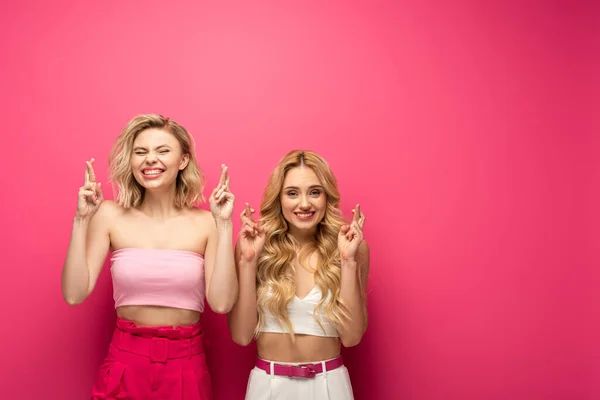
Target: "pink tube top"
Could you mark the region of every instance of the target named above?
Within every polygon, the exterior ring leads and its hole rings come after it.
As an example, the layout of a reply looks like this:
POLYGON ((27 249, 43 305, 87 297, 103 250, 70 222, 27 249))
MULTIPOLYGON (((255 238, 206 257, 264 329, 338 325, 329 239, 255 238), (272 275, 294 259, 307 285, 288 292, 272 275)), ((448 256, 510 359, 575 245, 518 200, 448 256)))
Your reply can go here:
POLYGON ((205 283, 204 258, 195 252, 176 250, 136 248, 125 248, 113 251, 110 260, 114 294, 115 307, 131 305, 148 305, 169 307, 192 310, 200 312, 204 311, 205 283))

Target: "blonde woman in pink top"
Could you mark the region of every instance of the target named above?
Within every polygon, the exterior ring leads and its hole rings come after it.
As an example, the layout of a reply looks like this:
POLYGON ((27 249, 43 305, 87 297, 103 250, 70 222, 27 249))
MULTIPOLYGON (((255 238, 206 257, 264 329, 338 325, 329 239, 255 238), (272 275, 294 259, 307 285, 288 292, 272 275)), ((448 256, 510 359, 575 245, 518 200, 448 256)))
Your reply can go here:
POLYGON ((62 277, 63 296, 69 305, 81 304, 92 292, 109 251, 117 321, 117 325, 105 360, 101 367, 92 390, 92 399, 174 399, 181 400, 212 399, 211 381, 206 362, 202 329, 199 322, 205 299, 216 313, 228 313, 237 298, 238 287, 233 254, 231 219, 235 196, 230 192, 227 167, 223 165, 220 182, 209 198, 210 212, 195 207, 203 198, 204 177, 198 166, 192 136, 177 122, 156 114, 147 114, 134 117, 118 137, 110 155, 110 176, 117 189, 116 201, 104 200, 100 183, 96 179, 92 160, 86 162, 84 185, 79 190, 77 211, 74 218, 71 239, 64 265, 62 277))

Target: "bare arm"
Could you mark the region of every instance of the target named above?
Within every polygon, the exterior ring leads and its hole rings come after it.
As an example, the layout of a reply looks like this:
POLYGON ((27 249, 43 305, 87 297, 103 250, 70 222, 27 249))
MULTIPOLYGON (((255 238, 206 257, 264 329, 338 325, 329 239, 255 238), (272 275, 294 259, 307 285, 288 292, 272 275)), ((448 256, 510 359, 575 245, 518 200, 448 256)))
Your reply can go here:
POLYGON ((368 315, 366 307, 366 290, 369 272, 369 247, 364 240, 360 245, 356 258, 342 260, 341 270, 342 269, 340 297, 349 310, 349 322, 345 327, 340 330, 340 338, 344 347, 349 347, 357 345, 361 340, 367 328, 368 319, 368 315))
POLYGON ((233 251, 232 226, 231 218, 234 205, 235 197, 229 190, 229 179, 226 165, 222 165, 222 172, 219 184, 213 191, 209 199, 212 215, 215 220, 210 222, 210 232, 205 253, 205 264, 206 294, 207 300, 212 310, 217 313, 223 314, 230 311, 237 298, 238 292, 238 286, 233 251))
POLYGON ((248 261, 241 258, 241 253, 238 242, 236 249, 236 262, 239 284, 239 296, 237 301, 228 316, 228 324, 233 341, 238 344, 244 346, 248 345, 252 340, 258 320, 257 305, 256 278, 256 271, 257 265, 255 260, 248 261))
POLYGON ((238 286, 233 253, 232 234, 232 225, 231 220, 227 221, 220 221, 214 222, 209 237, 205 254, 206 282, 206 290, 207 300, 212 310, 217 313, 223 314, 230 311, 237 298, 238 286))
POLYGON ((340 296, 342 301, 348 309, 348 319, 340 330, 340 339, 345 347, 355 346, 360 342, 367 328, 368 317, 366 303, 366 293, 370 264, 370 254, 368 245, 363 239, 363 234, 362 230, 365 220, 364 214, 360 211, 360 205, 357 204, 351 224, 342 227, 338 236, 338 246, 341 258, 341 283, 340 296))
POLYGON ((87 165, 84 185, 79 192, 78 209, 73 223, 71 237, 62 272, 62 291, 65 301, 71 305, 81 304, 91 293, 95 286, 110 246, 109 231, 110 222, 114 208, 114 203, 103 200, 100 184, 96 184, 92 166, 93 159, 87 165))
POLYGON ((246 209, 241 213, 242 226, 236 247, 236 262, 239 284, 239 296, 238 300, 229 314, 228 319, 229 328, 234 342, 243 346, 248 345, 252 340, 258 321, 256 277, 258 255, 262 250, 265 240, 265 233, 263 228, 253 220, 252 215, 253 211, 246 202, 246 209))

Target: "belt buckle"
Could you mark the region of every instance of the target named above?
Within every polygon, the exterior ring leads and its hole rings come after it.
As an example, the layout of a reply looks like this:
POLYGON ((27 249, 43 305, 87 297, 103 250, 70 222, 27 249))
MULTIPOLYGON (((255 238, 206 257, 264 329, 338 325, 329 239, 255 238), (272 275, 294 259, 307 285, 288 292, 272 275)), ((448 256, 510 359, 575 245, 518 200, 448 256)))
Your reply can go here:
POLYGON ((313 364, 302 364, 297 366, 301 368, 301 369, 305 375, 306 378, 313 378, 316 376, 316 372, 313 364))
POLYGON ((168 359, 169 347, 169 342, 167 338, 153 337, 150 350, 150 358, 151 362, 155 362, 166 363, 168 359))

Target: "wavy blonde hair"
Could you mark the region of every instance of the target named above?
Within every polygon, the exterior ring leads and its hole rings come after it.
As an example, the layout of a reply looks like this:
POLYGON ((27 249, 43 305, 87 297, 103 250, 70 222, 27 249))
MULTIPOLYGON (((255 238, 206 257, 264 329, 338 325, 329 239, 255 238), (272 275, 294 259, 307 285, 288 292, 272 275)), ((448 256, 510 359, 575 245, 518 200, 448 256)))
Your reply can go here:
POLYGON ((295 150, 285 155, 273 172, 264 193, 260 209, 261 218, 265 231, 265 244, 257 263, 257 286, 258 322, 255 332, 257 337, 264 322, 264 313, 266 309, 273 314, 283 326, 287 327, 293 342, 296 338, 286 308, 295 295, 294 266, 297 256, 303 266, 313 253, 317 253, 319 257, 319 264, 314 273, 316 286, 325 294, 315 308, 316 319, 322 329, 323 316, 320 311, 322 306, 324 314, 338 329, 348 323, 348 309, 340 298, 341 266, 341 259, 338 247, 338 235, 341 227, 346 223, 339 208, 340 196, 335 177, 326 161, 314 152, 295 150), (315 172, 326 194, 326 210, 323 218, 318 225, 313 244, 307 247, 301 247, 298 241, 289 232, 289 226, 282 213, 281 198, 284 180, 289 170, 299 167, 309 167, 315 172), (332 296, 327 296, 328 291, 332 296))
POLYGON ((133 145, 136 138, 141 132, 147 129, 154 128, 162 130, 172 134, 177 139, 181 146, 182 154, 189 156, 189 160, 185 168, 178 173, 176 184, 175 206, 181 208, 189 208, 205 200, 202 192, 204 188, 205 178, 197 163, 193 138, 184 127, 172 120, 157 114, 142 114, 134 117, 122 131, 111 151, 109 159, 110 173, 110 179, 113 183, 113 188, 116 192, 116 202, 124 208, 139 207, 143 201, 145 190, 136 180, 131 169, 131 159, 133 152, 133 145))

